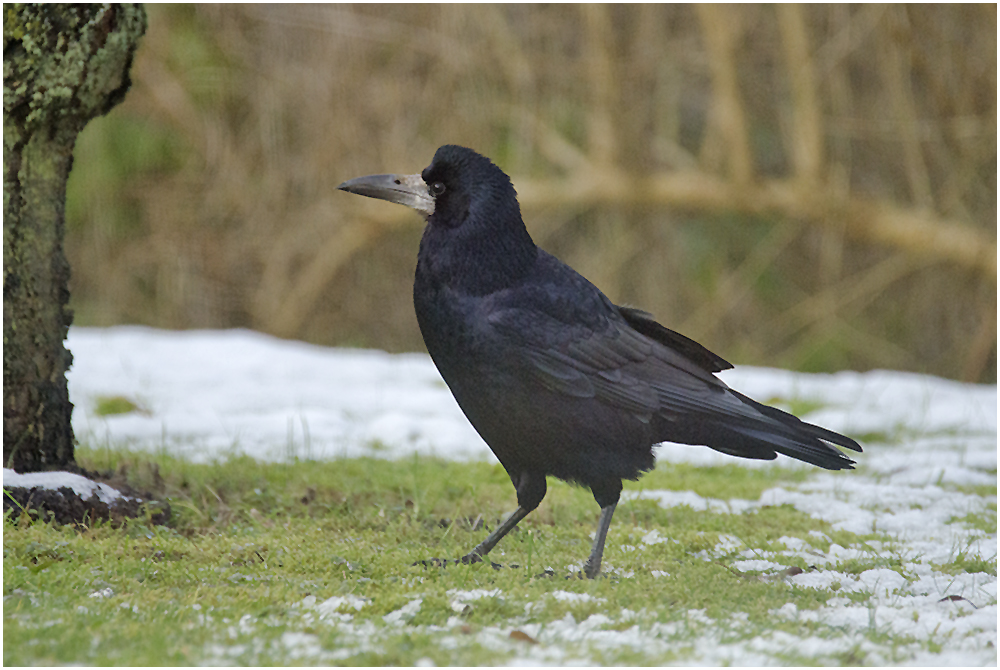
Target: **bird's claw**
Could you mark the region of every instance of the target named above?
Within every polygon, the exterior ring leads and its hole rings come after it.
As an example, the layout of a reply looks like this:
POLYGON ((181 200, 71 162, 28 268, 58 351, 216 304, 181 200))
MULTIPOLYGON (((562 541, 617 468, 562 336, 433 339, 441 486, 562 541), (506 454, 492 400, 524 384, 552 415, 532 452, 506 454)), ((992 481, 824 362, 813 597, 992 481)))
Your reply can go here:
MULTIPOLYGON (((432 567, 446 567, 450 564, 455 565, 467 565, 484 562, 484 559, 479 554, 469 554, 457 559, 445 559, 436 557, 424 560, 418 561, 412 564, 413 566, 432 567)), ((490 566, 495 570, 498 570, 505 566, 501 564, 490 562, 490 566)))
MULTIPOLYGON (((572 572, 564 576, 564 579, 569 580, 587 580, 594 579, 603 573, 598 573, 594 576, 590 576, 583 570, 577 570, 579 571, 572 572)), ((546 569, 543 573, 536 575, 535 579, 548 578, 553 578, 557 575, 552 569, 546 569)))

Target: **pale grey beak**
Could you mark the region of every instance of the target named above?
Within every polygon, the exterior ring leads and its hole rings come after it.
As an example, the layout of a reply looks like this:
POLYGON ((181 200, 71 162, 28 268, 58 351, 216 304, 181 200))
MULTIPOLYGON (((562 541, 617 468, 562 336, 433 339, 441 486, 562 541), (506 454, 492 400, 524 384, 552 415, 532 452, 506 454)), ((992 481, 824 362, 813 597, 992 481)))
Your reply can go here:
POLYGON ((337 188, 348 192, 404 205, 414 209, 426 216, 430 216, 434 212, 435 202, 420 174, 406 175, 383 174, 360 177, 343 182, 337 188))

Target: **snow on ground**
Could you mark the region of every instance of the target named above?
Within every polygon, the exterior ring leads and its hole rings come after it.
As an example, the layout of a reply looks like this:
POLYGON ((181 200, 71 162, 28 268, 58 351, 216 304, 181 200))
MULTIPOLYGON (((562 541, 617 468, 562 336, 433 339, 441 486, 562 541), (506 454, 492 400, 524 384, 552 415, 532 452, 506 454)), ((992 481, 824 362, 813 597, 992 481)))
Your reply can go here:
POLYGON ((83 500, 88 500, 94 496, 104 503, 110 505, 123 496, 119 491, 105 484, 96 482, 79 475, 67 472, 44 472, 20 474, 10 469, 3 468, 3 483, 6 488, 40 488, 56 490, 63 488, 67 488, 71 490, 83 500))
MULTIPOLYGON (((786 578, 805 588, 837 588, 843 593, 818 611, 796 611, 793 604, 774 611, 775 617, 819 621, 843 634, 836 638, 792 639, 780 631, 747 642, 728 643, 743 625, 737 616, 728 630, 691 612, 684 631, 625 611, 617 622, 603 615, 519 627, 541 644, 526 646, 516 663, 594 663, 585 648, 653 650, 690 640, 691 627, 703 626, 688 662, 703 664, 773 664, 774 656, 792 648, 819 662, 857 646, 874 662, 882 652, 862 634, 873 627, 917 640, 940 640, 940 654, 916 647, 903 662, 918 665, 995 665, 997 638, 996 578, 984 572, 950 575, 932 568, 964 556, 972 560, 995 561, 998 537, 955 520, 996 510, 997 387, 969 385, 914 374, 884 371, 814 375, 745 367, 720 375, 733 387, 763 402, 798 401, 820 406, 807 420, 862 439, 866 452, 854 456, 862 469, 846 477, 815 470, 803 484, 767 490, 758 501, 706 499, 692 492, 627 490, 624 496, 651 498, 664 507, 681 506, 737 513, 767 505, 789 504, 844 531, 885 533, 893 541, 870 550, 895 557, 912 580, 884 567, 850 575, 836 571, 837 563, 861 557, 864 551, 832 545, 823 557, 797 538, 784 538, 784 555, 800 553, 816 569, 786 578), (874 595, 863 604, 847 597, 860 590, 874 595), (967 491, 994 486, 993 496, 967 491)), ((77 439, 90 446, 123 445, 205 461, 239 452, 268 461, 366 456, 401 458, 417 453, 453 459, 494 459, 490 451, 467 422, 427 355, 324 348, 244 331, 167 332, 132 326, 103 329, 72 328, 67 342, 75 360, 68 379, 77 439), (140 407, 135 412, 102 417, 95 411, 99 398, 125 397, 140 407)), ((319 604, 307 598, 299 610, 337 627, 362 650, 391 634, 351 618, 366 602, 336 597, 319 604)), ((658 447, 658 458, 676 462, 772 467, 772 463, 734 459, 705 448, 669 444, 658 447)), ((312 635, 288 632, 281 642, 304 660, 343 661, 357 651, 321 649, 312 635)), ((765 553, 746 551, 733 568, 778 573, 784 568, 765 553)), ((422 604, 419 598, 383 618, 388 628, 409 625, 422 604)), ((479 645, 509 648, 510 628, 485 629, 476 637, 479 645)), ((456 613, 479 598, 504 597, 499 591, 449 592, 456 613)), ((741 547, 737 538, 722 538, 714 554, 730 556, 741 547)), ((670 541, 652 529, 639 541, 640 546, 670 541)), ((234 647, 218 646, 219 661, 240 656, 234 647)), ((461 644, 450 623, 441 644, 461 644)), ((609 571, 614 571, 615 554, 605 555, 609 571)), ((797 462, 781 458, 778 464, 791 467, 797 462)), ((555 590, 553 599, 575 595, 555 590)))
POLYGON ((67 344, 75 359, 68 376, 71 399, 76 406, 72 422, 78 440, 95 447, 108 442, 152 450, 163 448, 194 461, 207 461, 222 454, 242 453, 267 461, 368 456, 398 458, 417 453, 460 459, 492 458, 492 453, 466 420, 426 354, 393 355, 379 351, 326 348, 241 330, 169 332, 137 327, 117 327, 106 329, 71 328, 67 344), (98 398, 122 396, 139 405, 141 411, 103 417, 94 412, 98 398))
MULTIPOLYGON (((75 359, 69 374, 70 397, 76 406, 72 422, 78 439, 94 447, 107 442, 153 450, 163 448, 197 462, 238 451, 262 460, 279 461, 294 457, 318 459, 365 456, 400 458, 417 453, 455 459, 496 459, 461 412, 427 355, 421 354, 390 354, 379 351, 326 348, 242 330, 169 332, 139 327, 117 327, 105 329, 71 328, 67 344, 75 359), (94 411, 98 398, 122 396, 139 405, 141 411, 102 417, 94 411)), ((914 450, 926 454, 920 463, 939 468, 992 467, 996 464, 997 386, 968 385, 915 374, 885 371, 807 375, 780 370, 743 367, 719 375, 731 386, 761 401, 778 398, 807 400, 825 405, 808 420, 847 434, 892 433, 902 426, 912 433, 940 435, 950 445, 949 433, 976 434, 978 441, 943 457, 927 443, 914 450)), ((701 447, 667 445, 659 448, 659 458, 698 463, 733 463, 737 460, 701 447)), ((898 463, 864 455, 866 465, 894 469, 898 463)), ((750 468, 767 462, 739 461, 750 468)))

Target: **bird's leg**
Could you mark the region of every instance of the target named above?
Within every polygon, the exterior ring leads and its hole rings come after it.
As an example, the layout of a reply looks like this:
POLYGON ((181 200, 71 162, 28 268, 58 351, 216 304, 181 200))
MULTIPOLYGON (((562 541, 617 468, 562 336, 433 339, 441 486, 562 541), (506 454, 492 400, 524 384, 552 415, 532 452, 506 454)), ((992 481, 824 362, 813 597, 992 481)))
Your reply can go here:
POLYGON ((469 563, 478 562, 508 533, 531 511, 519 506, 513 513, 482 542, 478 545, 468 554, 460 560, 464 563, 469 563))
POLYGON ((602 508, 597 527, 596 533, 591 552, 584 566, 583 571, 587 578, 593 579, 599 574, 600 570, 606 537, 617 503, 615 502, 602 508))

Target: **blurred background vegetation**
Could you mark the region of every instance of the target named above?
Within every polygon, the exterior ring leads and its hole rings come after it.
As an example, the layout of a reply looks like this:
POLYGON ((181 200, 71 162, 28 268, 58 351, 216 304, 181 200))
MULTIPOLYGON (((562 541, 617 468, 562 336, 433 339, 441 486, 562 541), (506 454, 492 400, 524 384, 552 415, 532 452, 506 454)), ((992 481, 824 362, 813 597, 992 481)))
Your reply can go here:
POLYGON ((323 344, 419 351, 423 347, 411 305, 411 285, 421 227, 413 212, 335 191, 342 180, 376 172, 420 172, 441 143, 463 144, 491 157, 514 179, 529 230, 539 244, 586 275, 616 302, 640 306, 734 362, 813 370, 896 368, 995 384, 997 368, 997 173, 996 4, 987 5, 575 6, 321 6, 149 5, 149 27, 132 70, 133 86, 124 103, 81 134, 69 187, 67 249, 73 269, 72 302, 78 325, 146 324, 166 328, 247 328, 323 344))

